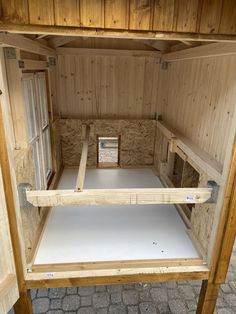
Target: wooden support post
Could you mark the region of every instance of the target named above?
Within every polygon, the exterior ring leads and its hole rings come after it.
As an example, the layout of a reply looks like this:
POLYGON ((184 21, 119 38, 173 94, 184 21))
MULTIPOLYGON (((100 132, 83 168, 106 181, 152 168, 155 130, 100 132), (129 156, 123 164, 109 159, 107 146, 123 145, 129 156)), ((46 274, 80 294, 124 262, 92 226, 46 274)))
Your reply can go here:
POLYGON ((33 314, 32 303, 30 294, 30 290, 27 290, 23 292, 20 292, 20 297, 17 302, 16 302, 14 306, 14 310, 15 314, 33 314))
MULTIPOLYGON (((86 125, 86 129, 85 139, 83 142, 82 152, 81 156, 80 163, 77 180, 76 183, 75 192, 82 191, 83 191, 84 182, 85 178, 86 168, 88 151, 88 147, 89 137, 90 127, 86 125)), ((83 135, 83 129, 85 129, 85 128, 82 128, 82 137, 83 135)))
POLYGON ((196 313, 199 314, 213 314, 214 312, 215 307, 219 290, 220 286, 221 285, 217 284, 209 283, 208 280, 203 280, 199 298, 198 305, 196 313))

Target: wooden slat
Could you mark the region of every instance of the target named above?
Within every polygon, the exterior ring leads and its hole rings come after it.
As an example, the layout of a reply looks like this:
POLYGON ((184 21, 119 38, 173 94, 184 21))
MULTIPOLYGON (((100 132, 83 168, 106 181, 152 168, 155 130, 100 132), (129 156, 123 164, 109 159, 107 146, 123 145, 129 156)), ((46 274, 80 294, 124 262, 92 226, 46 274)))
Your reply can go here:
POLYGON ((46 61, 36 60, 23 59, 22 61, 24 62, 24 70, 44 70, 48 68, 48 65, 46 61))
POLYGON ((13 289, 16 283, 16 275, 14 274, 8 274, 0 283, 0 302, 6 296, 11 289, 13 289))
POLYGON ((81 25, 85 27, 104 27, 104 0, 80 0, 80 7, 81 21, 81 25))
POLYGON ((54 14, 53 1, 49 0, 42 0, 38 1, 32 0, 28 0, 29 10, 29 16, 30 22, 31 24, 48 25, 53 25, 54 23, 54 14))
POLYGON ((18 48, 22 50, 27 51, 34 53, 43 55, 52 56, 56 54, 54 50, 36 41, 34 41, 21 35, 13 34, 7 34, 1 33, 0 36, 0 43, 4 44, 6 46, 10 46, 18 48))
POLYGON ((78 175, 76 182, 75 192, 76 190, 76 192, 81 191, 79 192, 83 191, 84 182, 85 178, 86 168, 88 152, 89 133, 90 129, 89 126, 85 126, 86 130, 85 139, 83 142, 83 144, 81 156, 79 168, 78 175))
POLYGON ((222 4, 222 0, 204 0, 203 3, 201 18, 200 25, 200 30, 198 30, 202 33, 218 33, 220 23, 221 13, 222 4))
POLYGON ((73 190, 47 190, 27 191, 27 200, 32 204, 39 207, 72 205, 86 205, 117 204, 121 205, 140 204, 184 204, 203 203, 210 198, 212 189, 208 188, 147 188, 145 189, 94 189, 84 190, 80 193, 78 193, 73 190))
POLYGON ((185 50, 168 53, 163 55, 163 60, 168 61, 175 61, 191 59, 198 58, 215 57, 231 55, 235 55, 236 53, 236 43, 213 43, 215 44, 203 45, 192 48, 187 49, 185 50))
POLYGON ((80 26, 80 7, 79 0, 54 0, 55 19, 55 23, 56 25, 73 26, 80 26))
POLYGON ((196 27, 198 12, 198 0, 182 0, 178 1, 178 11, 177 24, 176 31, 183 32, 187 31, 190 32, 196 32, 196 27))
POLYGON ((139 0, 130 0, 130 10, 129 25, 129 29, 134 29, 147 30, 152 28, 151 21, 152 23, 152 17, 153 11, 152 13, 153 7, 153 1, 149 0, 145 1, 139 0))
POLYGON ((129 50, 109 49, 102 49, 72 48, 57 48, 56 50, 57 54, 62 55, 66 55, 89 56, 117 56, 122 57, 120 56, 140 57, 148 57, 159 58, 161 57, 161 53, 157 51, 134 50, 129 50))
POLYGON ((128 7, 129 1, 127 0, 109 0, 105 1, 105 26, 106 28, 110 28, 127 29, 128 27, 128 19, 129 5, 128 7))
POLYGON ((213 179, 220 184, 220 183, 222 179, 222 166, 209 155, 200 149, 185 137, 169 127, 169 126, 162 121, 157 121, 157 125, 158 127, 162 132, 169 140, 173 138, 175 138, 175 144, 186 154, 188 158, 192 159, 200 169, 201 169, 206 173, 213 179))
POLYGON ((17 23, 28 24, 29 22, 28 3, 28 1, 26 0, 9 0, 7 1, 1 1, 2 9, 2 16, 3 20, 9 21, 13 23, 17 23))
POLYGON ((235 0, 226 0, 228 1, 223 1, 223 6, 221 12, 221 18, 219 30, 219 33, 226 34, 235 34, 236 32, 236 5, 235 0))
POLYGON ((27 288, 54 287, 67 287, 84 285, 107 284, 112 284, 148 282, 163 282, 173 280, 194 280, 207 279, 209 275, 209 269, 205 266, 175 266, 171 267, 164 267, 142 268, 115 269, 101 270, 76 271, 41 273, 28 273, 26 276, 26 284, 27 288))
POLYGON ((154 14, 153 26, 153 30, 166 31, 171 31, 173 30, 174 22, 174 17, 175 1, 173 0, 162 0, 158 1, 155 1, 154 14))

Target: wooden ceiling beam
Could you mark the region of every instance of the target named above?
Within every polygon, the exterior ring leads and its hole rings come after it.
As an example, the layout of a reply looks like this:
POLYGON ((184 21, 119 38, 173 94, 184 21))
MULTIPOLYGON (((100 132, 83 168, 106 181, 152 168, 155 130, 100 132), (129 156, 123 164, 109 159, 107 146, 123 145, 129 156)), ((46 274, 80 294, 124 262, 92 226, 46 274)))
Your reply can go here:
POLYGON ((54 49, 50 48, 43 44, 23 36, 24 35, 12 34, 0 33, 0 43, 1 43, 5 46, 9 46, 21 49, 22 50, 42 55, 51 56, 57 55, 54 49))
POLYGON ((51 47, 56 49, 56 48, 60 47, 77 39, 79 37, 73 36, 56 36, 47 41, 51 47))

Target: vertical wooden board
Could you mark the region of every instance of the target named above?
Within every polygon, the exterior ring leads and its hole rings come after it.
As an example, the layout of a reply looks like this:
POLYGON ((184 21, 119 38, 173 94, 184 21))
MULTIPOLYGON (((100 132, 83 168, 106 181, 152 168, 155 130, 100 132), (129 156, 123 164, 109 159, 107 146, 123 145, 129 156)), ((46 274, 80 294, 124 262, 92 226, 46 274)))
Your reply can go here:
POLYGON ((178 5, 177 22, 176 31, 181 32, 196 32, 196 28, 198 12, 198 2, 200 1, 194 0, 180 0, 179 2, 178 0, 178 5))
POLYGON ((234 0, 229 0, 227 1, 223 1, 222 13, 221 18, 219 30, 220 35, 221 34, 235 34, 236 32, 236 1, 234 0))
POLYGON ((146 30, 151 29, 152 16, 153 4, 152 6, 153 1, 151 0, 130 0, 130 17, 129 28, 131 29, 135 29, 146 30))
POLYGON ((172 31, 173 29, 174 20, 175 2, 174 0, 155 0, 154 9, 153 28, 153 30, 164 31, 172 31))
POLYGON ((53 1, 49 0, 44 0, 38 1, 32 0, 28 0, 29 8, 29 14, 30 24, 50 25, 53 25, 54 23, 54 14, 53 1))
POLYGON ((104 0, 80 0, 80 8, 81 26, 88 27, 98 27, 103 28, 104 26, 104 0))
POLYGON ((127 29, 128 27, 128 5, 129 1, 127 0, 106 0, 105 3, 105 26, 106 28, 110 28, 127 29))
POLYGON ((29 21, 28 4, 27 0, 9 0, 7 1, 2 1, 2 19, 9 22, 14 23, 27 24, 29 21))
POLYGON ((80 15, 79 0, 56 0, 54 1, 55 19, 55 23, 56 25, 67 26, 80 26, 80 15))
POLYGON ((203 3, 201 15, 200 28, 200 33, 218 33, 220 23, 221 13, 222 4, 222 0, 204 0, 203 3))

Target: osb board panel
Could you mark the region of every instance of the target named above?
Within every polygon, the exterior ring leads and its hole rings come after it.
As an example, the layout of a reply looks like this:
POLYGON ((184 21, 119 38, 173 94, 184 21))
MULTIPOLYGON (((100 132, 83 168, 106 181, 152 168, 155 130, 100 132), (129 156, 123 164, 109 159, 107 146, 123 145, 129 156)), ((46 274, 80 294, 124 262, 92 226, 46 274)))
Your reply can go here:
MULTIPOLYGON (((21 212, 23 228, 24 237, 26 253, 26 259, 30 256, 32 246, 34 242, 36 233, 42 219, 46 213, 45 209, 40 209, 40 211, 36 208, 31 208, 29 209, 25 208, 21 208, 21 212)), ((28 149, 23 149, 16 152, 14 157, 15 169, 17 184, 18 185, 21 183, 30 183, 34 189, 35 187, 34 167, 33 160, 32 149, 30 148, 28 149)))
POLYGON ((223 57, 216 57, 179 61, 170 63, 167 70, 162 70, 161 74, 165 71, 161 84, 165 88, 159 88, 159 97, 158 106, 162 108, 162 116, 164 121, 188 138, 200 148, 210 154, 214 159, 223 164, 231 125, 235 109, 236 87, 236 79, 235 75, 236 69, 236 56, 225 56, 223 57))
POLYGON ((145 57, 136 57, 132 56, 128 57, 112 56, 83 56, 59 56, 58 63, 58 69, 59 75, 58 86, 61 115, 62 118, 78 118, 82 119, 91 118, 115 118, 122 119, 130 118, 143 119, 155 117, 158 88, 159 66, 159 58, 145 57))
MULTIPOLYGON (((199 242, 204 251, 205 255, 208 256, 210 240, 212 230, 216 204, 195 204, 195 205, 192 210, 191 219, 191 229, 194 235, 199 242)), ((201 187, 206 187, 208 179, 210 179, 206 177, 208 176, 202 175, 198 186, 201 187)))
POLYGON ((203 33, 210 34, 214 33, 225 34, 236 34, 236 21, 235 16, 236 8, 234 0, 223 1, 221 0, 185 0, 178 1, 170 0, 161 0, 157 1, 147 0, 105 0, 54 0, 56 1, 46 0, 37 1, 33 0, 12 0, 8 1, 3 1, 1 19, 8 22, 22 24, 52 25, 73 27, 110 28, 116 29, 171 31, 194 33, 203 33))
POLYGON ((61 119, 60 123, 61 127, 62 152, 63 162, 64 166, 79 166, 82 147, 81 136, 82 124, 87 124, 94 123, 95 134, 94 137, 90 139, 89 144, 87 166, 94 167, 97 165, 97 136, 111 137, 120 135, 121 138, 120 143, 120 167, 130 166, 151 165, 153 164, 155 129, 155 121, 151 120, 90 120, 68 119, 61 119))

